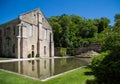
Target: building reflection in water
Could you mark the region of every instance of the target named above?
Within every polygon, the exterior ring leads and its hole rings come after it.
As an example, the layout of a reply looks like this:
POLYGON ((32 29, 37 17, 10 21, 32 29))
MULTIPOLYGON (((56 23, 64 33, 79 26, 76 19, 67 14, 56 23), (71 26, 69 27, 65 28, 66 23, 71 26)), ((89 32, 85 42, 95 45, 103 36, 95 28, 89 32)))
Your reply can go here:
POLYGON ((40 79, 44 79, 53 75, 54 73, 54 58, 50 58, 52 59, 46 59, 32 60, 24 61, 12 62, 8 63, 10 62, 6 63, 0 63, 0 68, 3 69, 15 72, 21 74, 36 78, 40 79))
POLYGON ((70 70, 83 66, 88 65, 90 63, 90 59, 86 58, 62 58, 56 59, 53 58, 49 59, 42 59, 34 60, 20 61, 14 62, 0 63, 0 69, 4 69, 7 70, 21 74, 36 78, 40 79, 44 79, 54 75, 56 75, 60 73, 62 73, 66 71, 70 70))

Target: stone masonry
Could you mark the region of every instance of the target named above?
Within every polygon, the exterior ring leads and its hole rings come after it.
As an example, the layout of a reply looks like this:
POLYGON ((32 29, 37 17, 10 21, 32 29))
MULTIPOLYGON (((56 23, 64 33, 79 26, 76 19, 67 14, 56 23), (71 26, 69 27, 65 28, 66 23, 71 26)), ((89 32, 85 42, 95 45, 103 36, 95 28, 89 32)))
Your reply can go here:
POLYGON ((54 47, 53 34, 52 29, 50 25, 43 14, 40 9, 36 9, 34 10, 33 10, 24 14, 22 14, 16 19, 7 23, 0 25, 0 56, 12 57, 21 58, 39 57, 50 57, 54 56, 54 47))

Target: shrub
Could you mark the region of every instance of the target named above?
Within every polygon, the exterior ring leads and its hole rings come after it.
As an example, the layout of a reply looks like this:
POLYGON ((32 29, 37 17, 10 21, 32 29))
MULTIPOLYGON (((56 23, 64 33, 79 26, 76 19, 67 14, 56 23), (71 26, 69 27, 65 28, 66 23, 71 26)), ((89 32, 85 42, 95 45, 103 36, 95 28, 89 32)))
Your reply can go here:
POLYGON ((67 48, 67 54, 71 56, 75 56, 76 54, 75 50, 71 48, 67 48))
POLYGON ((103 51, 109 50, 113 50, 114 47, 120 45, 120 34, 115 32, 114 32, 110 34, 106 37, 106 38, 102 44, 101 49, 103 51))
POLYGON ((31 58, 32 55, 30 54, 29 53, 27 57, 30 58, 31 58))
POLYGON ((103 60, 110 52, 108 51, 104 52, 102 52, 102 53, 98 55, 93 57, 92 59, 91 66, 93 69, 93 70, 98 67, 99 67, 99 66, 103 60))
POLYGON ((67 49, 65 48, 60 48, 60 52, 61 56, 66 56, 66 53, 67 49))
POLYGON ((97 80, 98 84, 120 84, 119 77, 120 79, 120 51, 119 53, 120 49, 120 35, 118 34, 111 34, 111 35, 107 37, 103 45, 101 46, 103 46, 102 49, 107 52, 105 52, 93 58, 91 63, 92 67, 91 67, 95 76, 97 80), (107 51, 105 50, 109 50, 109 52, 107 51))
POLYGON ((39 57, 39 54, 36 54, 36 57, 39 57))

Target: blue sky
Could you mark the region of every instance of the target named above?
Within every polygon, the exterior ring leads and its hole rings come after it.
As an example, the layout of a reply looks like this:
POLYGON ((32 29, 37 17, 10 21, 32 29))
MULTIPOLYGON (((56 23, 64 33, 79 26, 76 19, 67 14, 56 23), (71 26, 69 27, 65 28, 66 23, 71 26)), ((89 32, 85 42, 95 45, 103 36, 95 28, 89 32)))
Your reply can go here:
POLYGON ((48 18, 51 16, 55 16, 60 15, 65 13, 66 14, 70 14, 68 15, 73 14, 80 15, 80 16, 93 19, 94 18, 106 17, 110 19, 111 20, 111 24, 113 24, 114 20, 114 15, 118 13, 120 13, 120 0, 0 0, 0 24, 2 24, 18 17, 18 15, 22 14, 26 12, 34 9, 39 8, 43 11, 44 15, 48 18))

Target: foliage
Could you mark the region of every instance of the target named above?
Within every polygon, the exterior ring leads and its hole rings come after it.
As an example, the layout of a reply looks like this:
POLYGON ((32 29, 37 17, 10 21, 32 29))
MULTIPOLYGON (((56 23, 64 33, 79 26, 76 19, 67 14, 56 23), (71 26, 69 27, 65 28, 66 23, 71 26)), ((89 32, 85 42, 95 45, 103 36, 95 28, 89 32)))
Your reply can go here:
POLYGON ((27 57, 30 58, 33 56, 30 54, 29 53, 27 57))
POLYGON ((82 47, 88 45, 93 42, 101 42, 97 40, 100 40, 98 39, 104 40, 100 38, 99 39, 99 34, 103 32, 103 31, 107 29, 109 30, 109 25, 108 25, 110 21, 109 20, 109 19, 105 17, 98 19, 93 19, 95 20, 83 18, 79 16, 75 15, 68 15, 64 14, 60 16, 53 16, 48 19, 48 20, 52 27, 54 35, 55 47, 60 47, 73 48, 82 47), (94 41, 93 41, 89 39, 94 39, 94 41))
POLYGON ((66 56, 67 49, 65 48, 60 48, 60 52, 61 56, 66 56))
POLYGON ((95 23, 95 24, 98 28, 98 33, 101 33, 104 29, 108 27, 108 25, 110 22, 110 20, 108 18, 104 17, 103 17, 99 19, 94 19, 95 23))
POLYGON ((92 58, 91 67, 93 70, 93 71, 97 70, 97 69, 100 65, 103 60, 109 53, 109 51, 105 51, 107 52, 102 52, 102 53, 96 56, 95 56, 92 58))
POLYGON ((36 54, 36 57, 40 57, 39 54, 36 54))
POLYGON ((67 48, 67 54, 71 56, 75 56, 76 54, 75 50, 71 48, 67 48))
POLYGON ((120 31, 120 14, 116 14, 115 17, 115 22, 113 30, 116 31, 120 31))
POLYGON ((83 24, 79 29, 80 36, 83 38, 89 38, 94 37, 97 32, 97 27, 95 26, 93 21, 89 19, 90 20, 85 20, 83 23, 83 24))
POLYGON ((102 46, 102 50, 105 51, 109 50, 109 52, 107 52, 103 53, 98 56, 97 56, 94 58, 93 59, 91 63, 93 72, 97 80, 98 84, 120 84, 119 77, 120 79, 120 51, 119 53, 120 49, 120 35, 119 33, 115 33, 115 32, 111 34, 106 37, 105 41, 102 46))
POLYGON ((102 45, 102 49, 101 47, 102 51, 110 50, 114 50, 113 49, 120 45, 120 36, 119 32, 113 32, 109 34, 104 41, 102 45))
POLYGON ((67 48, 59 47, 55 48, 55 49, 58 54, 58 55, 62 56, 66 56, 67 52, 67 48))

